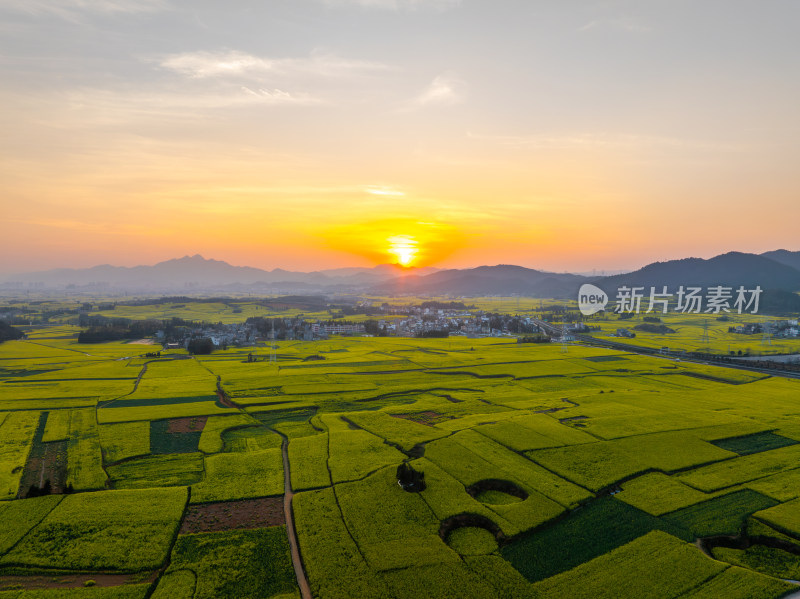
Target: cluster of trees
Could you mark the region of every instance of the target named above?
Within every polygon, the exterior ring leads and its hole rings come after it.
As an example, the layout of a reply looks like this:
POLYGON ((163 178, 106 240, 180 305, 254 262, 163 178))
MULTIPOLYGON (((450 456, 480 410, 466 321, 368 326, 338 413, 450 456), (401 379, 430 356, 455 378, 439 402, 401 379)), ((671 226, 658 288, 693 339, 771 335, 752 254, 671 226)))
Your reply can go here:
POLYGON ((341 318, 361 314, 369 316, 375 316, 388 313, 399 313, 406 314, 412 309, 417 308, 421 310, 427 309, 434 310, 457 310, 466 311, 475 307, 469 307, 462 302, 457 302, 425 301, 417 305, 403 306, 390 305, 384 302, 380 307, 372 306, 340 305, 329 305, 328 310, 334 318, 341 318), (333 310, 337 310, 336 314, 333 310))
POLYGON ((0 342, 11 340, 15 340, 24 337, 23 332, 15 328, 6 322, 0 319, 0 342))
POLYGON ((102 317, 83 317, 80 326, 90 326, 87 330, 81 332, 78 336, 78 343, 97 343, 127 339, 139 339, 151 336, 162 328, 162 322, 153 320, 135 321, 124 319, 106 319, 102 317), (88 324, 93 322, 98 324, 88 324))
POLYGON ((362 314, 369 316, 379 315, 382 311, 380 308, 371 306, 342 305, 344 306, 331 306, 328 310, 332 318, 341 318, 347 316, 352 316, 362 314), (338 312, 334 312, 333 309, 338 309, 338 312))
POLYGON ((78 335, 78 343, 97 343, 127 339, 139 339, 153 336, 157 331, 162 330, 168 340, 177 337, 180 330, 200 326, 198 323, 174 317, 167 320, 135 320, 123 318, 110 318, 99 315, 90 316, 82 313, 79 318, 79 326, 89 327, 78 335))
POLYGON ((377 320, 371 319, 364 321, 365 333, 376 336, 383 337, 387 336, 387 329, 385 325, 382 328, 377 320))
POLYGON ((187 346, 188 352, 193 355, 207 355, 212 353, 215 348, 213 341, 207 337, 203 337, 201 338, 195 338, 190 340, 187 346))
POLYGON ((0 312, 5 320, 9 320, 9 318, 17 317, 21 318, 23 322, 20 324, 27 324, 30 318, 21 317, 18 315, 35 314, 39 312, 38 310, 28 307, 22 306, 0 306, 0 312))
POLYGON ((418 306, 422 309, 451 310, 466 310, 470 309, 462 302, 456 302, 424 301, 418 306))
POLYGON ((538 333, 533 335, 525 335, 527 336, 517 338, 517 343, 546 343, 550 342, 550 337, 542 333, 538 333))
POLYGON ((276 339, 281 340, 286 339, 288 331, 291 331, 296 334, 302 331, 304 326, 305 322, 302 318, 278 318, 256 317, 250 317, 246 320, 246 324, 252 326, 263 336, 269 336, 274 329, 276 339))
POLYGON ((449 330, 435 330, 429 330, 416 333, 415 336, 417 338, 449 338, 449 330))
POLYGON ((663 324, 654 324, 650 322, 646 322, 632 327, 636 330, 658 334, 666 334, 675 333, 675 330, 672 329, 663 324))
POLYGON ((398 466, 396 475, 398 480, 398 482, 403 489, 410 492, 419 492, 425 490, 426 486, 424 478, 424 473, 415 469, 407 463, 403 462, 398 466))
POLYGON ((161 296, 161 297, 127 301, 121 303, 122 305, 139 306, 187 303, 226 303, 230 301, 231 297, 216 297, 204 298, 184 296, 161 296))
POLYGON ((571 323, 585 320, 587 317, 584 316, 578 311, 573 308, 562 306, 549 306, 536 309, 534 310, 540 313, 539 319, 550 322, 564 322, 571 323))
POLYGON ((506 316, 506 318, 502 319, 506 329, 510 332, 516 334, 524 334, 535 333, 539 330, 535 325, 527 324, 521 319, 515 316, 510 318, 506 316))

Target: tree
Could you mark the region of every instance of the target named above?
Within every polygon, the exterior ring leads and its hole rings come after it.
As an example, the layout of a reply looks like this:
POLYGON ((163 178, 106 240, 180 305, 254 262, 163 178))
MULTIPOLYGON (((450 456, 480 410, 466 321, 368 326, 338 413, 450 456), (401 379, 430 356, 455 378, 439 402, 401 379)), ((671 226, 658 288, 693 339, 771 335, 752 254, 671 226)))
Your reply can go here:
POLYGON ((211 354, 214 348, 214 342, 209 338, 205 337, 203 338, 196 338, 189 341, 187 348, 188 352, 193 355, 204 355, 211 354))
POLYGON ((24 337, 24 333, 10 325, 4 321, 0 319, 0 342, 8 340, 15 340, 24 337))
POLYGON ((400 485, 405 491, 412 492, 418 492, 423 491, 426 487, 424 479, 424 473, 416 470, 406 462, 402 462, 397 469, 397 478, 400 485))

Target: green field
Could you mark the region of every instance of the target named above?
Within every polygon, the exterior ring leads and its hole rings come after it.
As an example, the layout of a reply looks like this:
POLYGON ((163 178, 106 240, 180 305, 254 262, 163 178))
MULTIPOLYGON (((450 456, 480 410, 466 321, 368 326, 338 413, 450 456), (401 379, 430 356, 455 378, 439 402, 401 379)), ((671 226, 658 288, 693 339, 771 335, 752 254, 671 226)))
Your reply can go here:
MULTIPOLYGON (((693 543, 699 538, 738 534, 768 537, 800 549, 800 380, 574 344, 565 353, 559 344, 519 344, 511 338, 437 339, 338 337, 315 342, 278 341, 278 363, 246 361, 253 348, 231 348, 195 358, 180 352, 157 359, 138 357, 151 347, 119 343, 78 345, 75 326, 58 323, 30 330, 28 339, 0 344, 0 599, 38 597, 156 598, 300 597, 284 516, 284 493, 294 491, 291 507, 303 568, 314 597, 323 599, 652 597, 689 599, 781 597, 794 587, 780 579, 800 576, 800 564, 792 552, 758 545, 744 549, 714 548, 712 560, 693 543), (404 461, 425 475, 425 490, 407 493, 398 484, 395 471, 404 461), (95 584, 73 589, 57 581, 69 576, 96 577, 95 584), (51 578, 52 589, 34 589, 35 578, 51 578), (42 486, 57 493, 24 499, 42 486)), ((256 301, 117 306, 117 316, 191 318, 230 322, 271 314, 256 301)), ((483 310, 516 311, 515 298, 476 298, 483 310)), ((719 346, 733 343, 717 322, 709 333, 719 346)), ((698 325, 676 319, 672 322, 688 340, 698 325)), ((519 311, 534 311, 540 301, 519 301, 519 311)), ((617 326, 614 318, 589 324, 617 326)))
POLYGON ((665 346, 674 351, 702 351, 728 355, 732 352, 746 354, 754 356, 800 352, 800 338, 771 338, 767 344, 763 338, 763 334, 742 334, 729 332, 729 328, 750 323, 760 324, 775 319, 768 316, 748 314, 728 314, 729 320, 719 320, 718 316, 702 314, 686 314, 671 312, 664 314, 656 314, 666 326, 675 333, 658 334, 635 330, 634 327, 644 323, 644 317, 653 315, 642 312, 622 321, 616 314, 609 314, 605 318, 598 316, 591 319, 587 324, 601 329, 591 333, 599 339, 617 341, 628 344, 659 349, 665 346), (620 328, 626 328, 635 332, 636 338, 620 338, 611 336, 620 328))

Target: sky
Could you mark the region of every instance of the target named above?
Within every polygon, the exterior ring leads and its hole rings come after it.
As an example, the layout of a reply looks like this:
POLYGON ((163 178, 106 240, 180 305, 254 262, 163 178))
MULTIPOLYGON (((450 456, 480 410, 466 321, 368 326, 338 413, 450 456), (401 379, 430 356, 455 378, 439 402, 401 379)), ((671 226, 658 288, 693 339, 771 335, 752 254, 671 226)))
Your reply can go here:
POLYGON ((305 270, 390 263, 459 268, 503 263, 561 272, 606 271, 637 268, 654 261, 738 251, 800 250, 800 109, 800 4, 794 0, 227 0, 0 0, 0 274, 103 264, 134 266, 197 253, 237 265, 305 270))

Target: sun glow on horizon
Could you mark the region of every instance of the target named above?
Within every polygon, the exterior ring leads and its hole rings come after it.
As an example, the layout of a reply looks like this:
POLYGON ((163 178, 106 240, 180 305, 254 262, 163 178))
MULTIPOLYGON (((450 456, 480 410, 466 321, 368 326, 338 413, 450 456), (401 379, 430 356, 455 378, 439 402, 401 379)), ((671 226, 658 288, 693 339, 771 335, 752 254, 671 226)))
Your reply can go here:
POLYGON ((396 257, 398 264, 405 267, 411 266, 415 260, 416 256, 419 251, 419 243, 413 236, 407 235, 397 235, 386 238, 389 243, 388 253, 396 257))
POLYGON ((477 233, 458 224, 428 218, 423 220, 419 218, 405 217, 374 220, 356 220, 331 226, 327 223, 315 231, 312 227, 309 231, 310 239, 317 237, 324 248, 363 257, 370 265, 396 264, 403 267, 427 267, 441 262, 454 254, 463 250, 476 239, 477 233))

